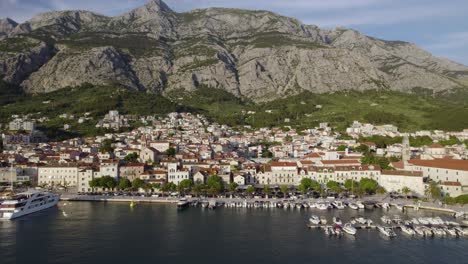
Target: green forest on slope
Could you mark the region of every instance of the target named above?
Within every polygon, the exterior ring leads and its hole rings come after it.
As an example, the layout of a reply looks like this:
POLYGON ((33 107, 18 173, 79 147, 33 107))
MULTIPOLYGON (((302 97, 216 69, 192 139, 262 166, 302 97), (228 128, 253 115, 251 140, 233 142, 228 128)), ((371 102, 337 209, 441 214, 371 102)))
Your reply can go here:
MULTIPOLYGON (((328 94, 315 94, 307 92, 265 103, 256 103, 244 98, 238 98, 224 90, 202 87, 193 92, 174 91, 168 92, 165 96, 130 90, 118 87, 85 85, 33 96, 16 92, 15 87, 0 82, 0 123, 6 123, 13 114, 31 114, 36 117, 46 116, 51 120, 40 125, 50 136, 59 139, 74 136, 88 136, 107 132, 95 128, 96 121, 110 110, 119 110, 122 114, 145 115, 164 115, 173 111, 200 113, 217 122, 235 127, 251 126, 253 128, 279 126, 289 126, 300 129, 313 128, 321 122, 328 122, 341 132, 355 120, 377 124, 393 124, 399 127, 401 131, 429 130, 438 129, 457 131, 468 128, 468 97, 465 90, 461 90, 454 94, 434 96, 421 93, 411 94, 389 91, 368 91, 364 92, 350 91, 328 94), (89 112, 93 120, 80 124, 57 117, 64 113, 79 115, 89 112), (64 124, 69 124, 73 127, 70 133, 57 133, 64 124)), ((134 123, 134 127, 142 124, 134 123)))

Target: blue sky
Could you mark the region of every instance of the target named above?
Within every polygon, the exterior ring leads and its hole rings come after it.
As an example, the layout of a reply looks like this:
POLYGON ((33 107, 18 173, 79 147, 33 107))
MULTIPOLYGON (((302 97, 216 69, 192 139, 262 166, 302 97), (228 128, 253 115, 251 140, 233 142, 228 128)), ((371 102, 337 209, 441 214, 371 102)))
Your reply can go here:
MULTIPOLYGON (((215 7, 227 7, 269 10, 283 15, 297 18, 306 24, 312 24, 327 28, 342 26, 356 29, 368 35, 389 40, 400 40, 412 42, 438 56, 445 57, 464 64, 468 66, 468 0, 462 0, 303 0, 165 0, 167 4, 176 11, 181 12, 198 8, 215 7)), ((0 0, 0 17, 9 17, 19 22, 27 20, 37 13, 53 10, 82 9, 94 11, 106 15, 117 15, 144 4, 149 0, 0 0)))

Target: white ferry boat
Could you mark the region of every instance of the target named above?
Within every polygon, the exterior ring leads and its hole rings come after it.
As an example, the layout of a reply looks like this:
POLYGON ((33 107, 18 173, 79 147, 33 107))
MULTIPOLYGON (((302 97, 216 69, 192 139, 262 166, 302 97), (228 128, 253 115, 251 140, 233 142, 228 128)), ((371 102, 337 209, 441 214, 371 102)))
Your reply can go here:
POLYGON ((58 203, 59 199, 59 195, 48 192, 38 191, 27 191, 29 192, 20 193, 11 199, 5 201, 1 203, 0 208, 0 219, 5 219, 7 220, 16 218, 40 211, 54 206, 58 203))

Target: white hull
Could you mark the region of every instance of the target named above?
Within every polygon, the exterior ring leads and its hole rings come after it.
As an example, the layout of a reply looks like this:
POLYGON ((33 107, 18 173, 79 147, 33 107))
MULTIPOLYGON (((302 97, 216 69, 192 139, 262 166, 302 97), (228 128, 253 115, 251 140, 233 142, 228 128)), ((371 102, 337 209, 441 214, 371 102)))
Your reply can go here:
POLYGON ((59 201, 59 197, 57 194, 52 201, 44 204, 33 208, 27 209, 22 210, 24 211, 19 211, 11 213, 12 212, 0 212, 2 214, 0 219, 9 220, 10 220, 24 216, 41 211, 52 207, 56 206, 59 201))

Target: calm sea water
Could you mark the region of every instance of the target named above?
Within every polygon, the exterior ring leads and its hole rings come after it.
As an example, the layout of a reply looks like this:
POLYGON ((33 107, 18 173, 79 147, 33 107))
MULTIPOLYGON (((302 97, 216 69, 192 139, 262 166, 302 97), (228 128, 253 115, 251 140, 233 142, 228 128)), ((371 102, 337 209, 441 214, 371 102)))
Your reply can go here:
MULTIPOLYGON (((222 208, 212 211, 199 208, 190 208, 184 211, 177 211, 174 205, 160 205, 140 204, 132 209, 126 204, 96 203, 75 202, 67 205, 59 204, 59 208, 52 209, 11 221, 0 221, 0 263, 113 263, 266 263, 365 263, 468 263, 468 239, 442 238, 427 239, 421 238, 409 238, 398 232, 397 239, 386 239, 375 230, 359 230, 356 238, 345 236, 338 238, 328 238, 319 230, 310 230, 306 228, 310 213, 327 215, 329 222, 334 214, 347 221, 351 216, 363 215, 372 218, 379 223, 382 212, 378 210, 371 211, 335 210, 322 213, 314 209, 305 211, 277 209, 248 209, 222 208), (62 210, 67 211, 68 217, 62 215, 62 210)), ((403 216, 410 217, 421 213, 408 212, 403 216)), ((390 215, 403 213, 390 210, 390 215)))

